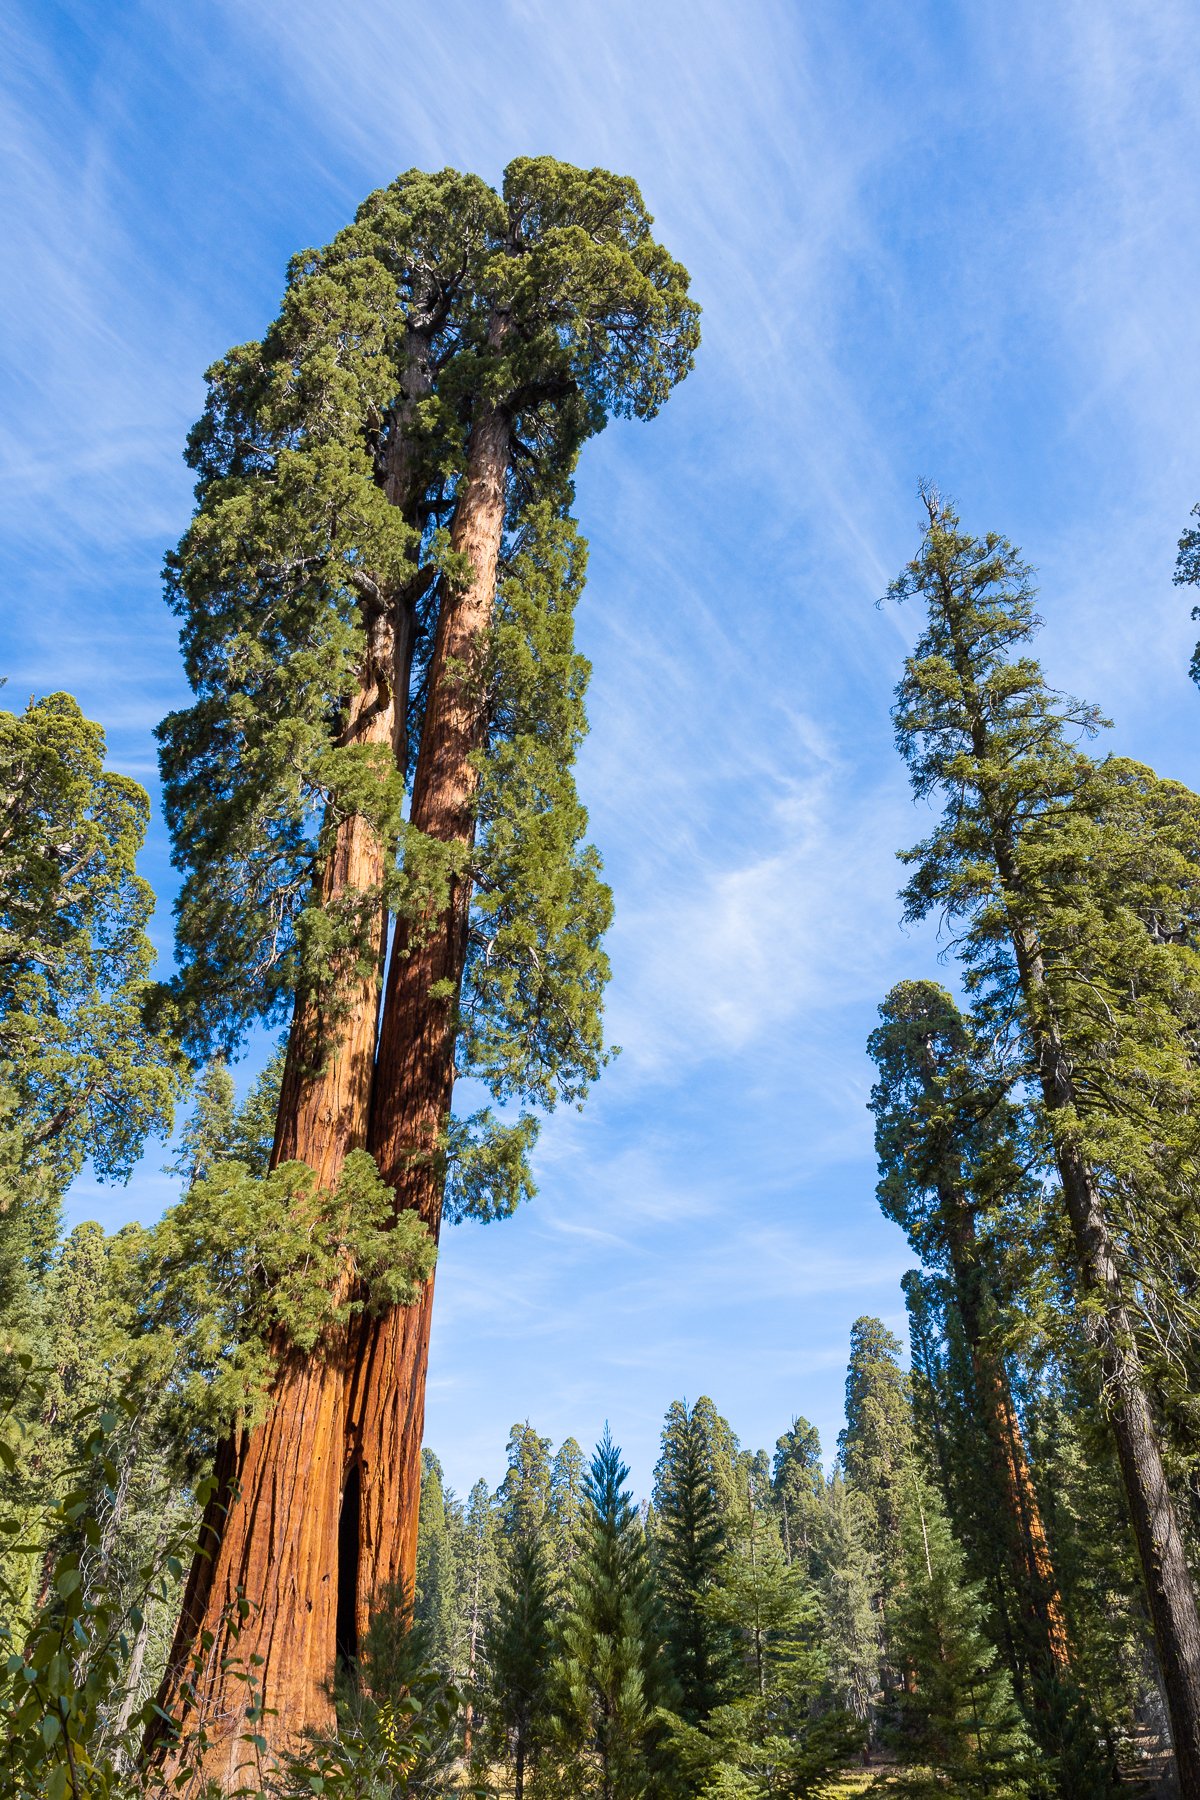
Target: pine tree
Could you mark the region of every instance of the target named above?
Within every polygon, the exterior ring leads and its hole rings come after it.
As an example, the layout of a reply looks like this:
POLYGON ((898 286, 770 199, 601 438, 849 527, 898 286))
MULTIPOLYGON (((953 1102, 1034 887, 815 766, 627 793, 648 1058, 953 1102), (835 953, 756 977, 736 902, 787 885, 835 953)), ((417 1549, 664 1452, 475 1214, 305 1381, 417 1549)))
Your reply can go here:
POLYGON ((195 1084, 192 1111, 180 1134, 178 1153, 166 1172, 177 1174, 188 1187, 208 1175, 216 1162, 229 1156, 234 1130, 236 1091, 232 1075, 224 1057, 218 1054, 207 1062, 195 1084))
POLYGON ((454 1513, 457 1506, 452 1493, 446 1491, 440 1462, 431 1450, 423 1450, 423 1474, 417 1568, 413 1606, 413 1624, 421 1631, 421 1640, 431 1664, 448 1672, 458 1665, 458 1591, 459 1577, 454 1513))
POLYGON ((553 1531, 553 1564, 556 1577, 561 1586, 569 1581, 574 1565, 583 1510, 586 1474, 586 1461, 582 1450, 574 1436, 563 1441, 553 1460, 550 1481, 550 1514, 553 1531))
MULTIPOLYGON (((188 449, 199 478, 197 517, 167 569, 197 703, 162 726, 164 780, 184 882, 178 919, 182 978, 174 1001, 190 1046, 233 1045, 251 1019, 293 1013, 272 1160, 300 1159, 331 1189, 348 1154, 366 1143, 399 1210, 437 1236, 442 1215, 500 1217, 527 1195, 536 1108, 581 1098, 604 1058, 599 999, 608 968, 599 945, 611 910, 572 781, 587 672, 571 641, 585 552, 568 510, 575 455, 612 413, 651 417, 689 367, 698 334, 685 274, 657 244, 633 183, 541 159, 518 159, 498 194, 470 176, 410 174, 369 199, 337 240, 293 260, 282 310, 262 342, 235 350, 210 373, 210 403, 188 449), (514 1121, 450 1119, 456 1074, 478 1075, 498 1100, 528 1105, 514 1121), (389 912, 396 923, 376 1052, 376 1019, 389 912)), ((414 1308, 366 1304, 345 1256, 317 1354, 279 1340, 273 1409, 259 1430, 222 1446, 204 1558, 197 1559, 163 1704, 176 1717, 193 1704, 180 1685, 196 1635, 220 1626, 229 1595, 247 1586, 262 1600, 241 1648, 265 1656, 263 1680, 280 1744, 329 1718, 326 1690, 341 1588, 351 1585, 360 1638, 373 1608, 413 1584, 431 1285, 414 1308)), ((243 1696, 222 1679, 217 1655, 212 1686, 195 1699, 224 1720, 212 1771, 238 1736, 243 1696)))
POLYGON ((509 1538, 527 1538, 541 1534, 546 1526, 550 1507, 551 1481, 550 1440, 539 1436, 527 1422, 512 1425, 506 1449, 507 1470, 495 1497, 503 1532, 509 1538))
POLYGON ((772 1466, 772 1490, 779 1515, 787 1561, 797 1560, 807 1569, 815 1520, 818 1514, 825 1485, 819 1433, 805 1418, 796 1417, 787 1431, 777 1441, 772 1466))
POLYGON ((642 1528, 625 1483, 629 1472, 607 1430, 589 1465, 578 1553, 571 1579, 561 1637, 559 1673, 568 1732, 595 1771, 595 1791, 605 1800, 631 1800, 645 1792, 648 1764, 656 1733, 655 1710, 667 1696, 666 1675, 657 1627, 651 1574, 642 1528))
POLYGON ((720 1502, 714 1448, 702 1406, 673 1401, 668 1410, 661 1438, 661 1454, 655 1470, 653 1564, 663 1615, 663 1624, 682 1717, 697 1724, 717 1706, 727 1687, 733 1659, 732 1632, 711 1612, 712 1593, 721 1580, 729 1550, 726 1519, 720 1502))
POLYGON ((835 1469, 826 1487, 814 1523, 811 1565, 820 1607, 828 1669, 828 1688, 835 1704, 864 1726, 872 1721, 875 1696, 879 1686, 879 1627, 873 1600, 880 1584, 867 1543, 873 1521, 864 1495, 848 1488, 841 1469, 835 1469))
POLYGON ((751 1459, 738 1533, 706 1603, 713 1619, 728 1630, 740 1648, 725 1697, 698 1726, 681 1721, 673 1730, 677 1753, 686 1782, 706 1795, 733 1794, 752 1796, 820 1792, 832 1771, 843 1763, 860 1734, 841 1709, 818 1708, 828 1684, 816 1591, 797 1563, 787 1561, 769 1502, 769 1488, 751 1459))
POLYGON ((545 1534, 538 1530, 512 1535, 505 1546, 501 1578, 485 1643, 488 1677, 486 1704, 493 1746, 502 1747, 512 1764, 514 1800, 522 1800, 527 1768, 536 1765, 540 1753, 550 1740, 553 1724, 551 1671, 554 1634, 554 1593, 545 1534))
POLYGON ((863 1316, 851 1328, 850 1355, 846 1385, 846 1426, 839 1438, 839 1462, 849 1487, 861 1496, 869 1509, 868 1550, 878 1583, 874 1604, 881 1618, 899 1567, 900 1525, 904 1492, 913 1455, 911 1411, 907 1383, 899 1362, 901 1345, 880 1320, 863 1316))
POLYGON ((496 1511, 487 1481, 480 1479, 472 1488, 463 1511, 458 1556, 459 1583, 458 1596, 459 1639, 462 1646, 462 1664, 456 1671, 461 1677, 466 1693, 465 1750, 469 1756, 479 1693, 487 1686, 485 1647, 487 1625, 493 1614, 500 1568, 500 1537, 496 1511))
POLYGON ((1195 1073, 1180 1008, 1189 1011, 1195 888, 1195 798, 1133 765, 1088 759, 1073 740, 1101 723, 1094 709, 1052 693, 1026 647, 1037 625, 1029 571, 1006 539, 969 537, 946 502, 927 491, 928 526, 920 553, 888 591, 895 599, 922 598, 927 623, 897 692, 896 735, 919 795, 944 794, 946 811, 931 837, 907 855, 914 871, 905 892, 908 917, 939 911, 955 924, 974 988, 997 1021, 1013 1019, 1053 1147, 1083 1322, 1092 1338, 1116 1444, 1168 1698, 1181 1784, 1200 1790, 1200 1614, 1153 1412, 1137 1312, 1143 1296, 1152 1308, 1171 1304, 1155 1261, 1155 1232, 1174 1241, 1191 1198, 1178 1183, 1180 1131, 1190 1129, 1195 1073), (1138 1284, 1137 1256, 1146 1256, 1148 1281, 1138 1284))
POLYGON ((966 1580, 961 1554, 934 1490, 914 1475, 904 1505, 902 1579, 895 1584, 889 1608, 889 1632, 897 1654, 911 1675, 898 1699, 897 1749, 906 1763, 934 1773, 934 1782, 909 1782, 910 1792, 984 1794, 1007 1798, 1043 1791, 1045 1772, 1026 1733, 1009 1681, 983 1628, 983 1607, 979 1591, 966 1580))

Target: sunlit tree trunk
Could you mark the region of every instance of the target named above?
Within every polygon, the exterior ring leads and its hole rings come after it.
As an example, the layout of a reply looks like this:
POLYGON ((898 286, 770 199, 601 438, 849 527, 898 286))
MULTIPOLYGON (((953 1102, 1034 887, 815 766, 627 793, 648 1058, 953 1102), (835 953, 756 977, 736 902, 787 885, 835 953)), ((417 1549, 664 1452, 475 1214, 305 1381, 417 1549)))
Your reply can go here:
MULTIPOLYGON (((272 1713, 257 1727, 276 1754, 298 1749, 305 1731, 331 1727, 338 1604, 338 1542, 345 1470, 347 1333, 334 1328, 315 1354, 298 1354, 281 1335, 272 1346, 277 1367, 265 1422, 221 1441, 215 1460, 216 1489, 206 1510, 199 1553, 193 1563, 159 1703, 187 1735, 203 1728, 209 1745, 196 1760, 202 1773, 228 1789, 257 1765, 256 1751, 245 1741, 248 1709, 256 1696, 272 1713)), ((384 946, 384 913, 376 897, 372 953, 329 981, 324 996, 298 995, 288 1041, 272 1162, 305 1161, 325 1187, 336 1185, 347 1152, 365 1145, 384 946)), ((382 617, 376 623, 343 741, 392 747, 395 724, 392 633, 382 617)), ((318 880, 325 904, 356 894, 378 896, 386 850, 365 818, 353 815, 341 821, 318 880)), ((179 1760, 155 1732, 170 1772, 179 1760)))
MULTIPOLYGON (((455 880, 443 912, 400 925, 389 967, 378 1048, 369 1142, 384 1180, 395 1188, 398 1208, 415 1208, 436 1238, 440 1225, 444 1178, 437 1149, 450 1112, 455 1070, 455 1021, 466 955, 470 893, 468 880, 455 880)), ((473 575, 461 585, 447 584, 442 597, 411 808, 411 824, 444 844, 471 845, 477 777, 472 757, 483 743, 487 715, 479 677, 493 610, 511 451, 511 421, 503 408, 481 410, 471 431, 466 471, 451 530, 452 550, 468 559, 473 575)), ((350 1442, 359 1468, 361 1495, 357 1624, 364 1633, 373 1609, 389 1596, 411 1596, 414 1578, 428 1351, 434 1283, 431 1276, 418 1303, 363 1322, 351 1398, 350 1442)))

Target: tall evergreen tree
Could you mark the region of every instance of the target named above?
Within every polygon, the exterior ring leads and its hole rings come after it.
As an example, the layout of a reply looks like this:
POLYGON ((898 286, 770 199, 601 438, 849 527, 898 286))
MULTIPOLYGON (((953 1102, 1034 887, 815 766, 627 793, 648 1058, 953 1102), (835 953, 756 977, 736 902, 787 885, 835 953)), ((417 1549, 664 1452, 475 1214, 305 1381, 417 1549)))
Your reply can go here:
POLYGON ((553 1716, 551 1671, 554 1636, 554 1594, 546 1534, 540 1531, 513 1535, 506 1544, 493 1617, 487 1632, 486 1657, 488 1670, 487 1709, 493 1747, 501 1748, 512 1767, 514 1800, 523 1800, 527 1768, 533 1767, 552 1736, 553 1716))
POLYGON ((653 1559, 668 1651, 679 1696, 678 1709, 682 1717, 696 1724, 708 1716, 728 1688, 734 1649, 731 1629, 712 1613, 713 1592, 720 1583, 730 1549, 726 1517, 719 1499, 716 1455, 704 1408, 677 1401, 668 1407, 655 1474, 653 1559))
POLYGON ((772 1490, 779 1513, 785 1551, 788 1561, 799 1560, 803 1568, 808 1567, 813 1527, 819 1510, 825 1485, 819 1433, 805 1418, 796 1417, 786 1432, 777 1441, 772 1466, 772 1490))
POLYGON ((527 1422, 511 1427, 506 1451, 507 1471, 497 1491, 496 1504, 503 1531, 508 1538, 540 1536, 547 1525, 551 1498, 551 1440, 539 1436, 527 1422))
POLYGON ((868 1546, 873 1521, 865 1496, 849 1488, 840 1469, 835 1469, 826 1487, 814 1526, 811 1565, 822 1617, 829 1690, 835 1704, 865 1727, 873 1718, 874 1700, 879 1687, 879 1624, 873 1601, 880 1584, 868 1546))
POLYGON ((890 1605, 890 1632, 897 1654, 911 1675, 898 1699, 896 1746, 905 1762, 935 1775, 909 1784, 920 1793, 991 1794, 999 1800, 1043 1791, 1047 1771, 1035 1752, 1013 1698, 1010 1681, 983 1629, 983 1608, 979 1591, 966 1580, 960 1551, 936 1492, 914 1474, 904 1504, 902 1578, 895 1584, 890 1605))
POLYGON ((881 1204, 905 1231, 914 1250, 945 1287, 943 1305, 953 1316, 949 1356, 955 1360, 955 1338, 963 1343, 960 1424, 942 1454, 966 1461, 971 1534, 1004 1587, 1003 1610, 1012 1644, 1015 1679, 1031 1687, 1032 1705, 1042 1714, 1052 1713, 1070 1661, 1063 1607, 1003 1354, 1002 1285, 1008 1243, 1023 1247, 1032 1234, 1040 1200, 1036 1151, 1008 1094, 1008 1071, 987 1066, 987 1056, 947 992, 931 982, 904 982, 890 992, 869 1046, 880 1074, 870 1102, 875 1116, 881 1204), (983 1448, 983 1466, 977 1470, 976 1444, 983 1448))
POLYGON ((569 1733, 595 1773, 594 1790, 604 1800, 632 1800, 646 1791, 647 1772, 657 1730, 655 1712, 668 1695, 665 1661, 659 1639, 651 1574, 641 1523, 625 1484, 629 1472, 607 1430, 589 1466, 578 1555, 572 1574, 561 1638, 559 1673, 569 1733))
POLYGON ((412 1612, 414 1625, 419 1628, 431 1662, 440 1669, 453 1670, 458 1662, 458 1578, 454 1496, 446 1490, 440 1461, 430 1449, 423 1450, 423 1474, 417 1568, 412 1612))
MULTIPOLYGON (((532 1190, 526 1162, 535 1119, 451 1121, 455 1075, 476 1074, 500 1101, 578 1101, 603 1060, 599 1005, 609 904, 572 781, 587 673, 571 642, 585 553, 568 511, 575 454, 612 413, 651 417, 689 367, 698 334, 685 273, 660 249, 633 183, 541 159, 518 159, 498 194, 470 176, 409 174, 368 200, 330 247, 294 258, 282 311, 262 342, 234 351, 210 373, 210 403, 188 449, 199 477, 197 517, 167 571, 197 704, 163 724, 164 777, 184 882, 180 907, 181 1017, 190 1043, 234 1042, 251 1017, 293 1011, 273 1161, 301 1160, 332 1188, 348 1153, 367 1143, 395 1203, 436 1237, 443 1214, 500 1217, 532 1190), (396 923, 376 1052, 376 1019, 389 912, 396 923)), ((264 1656, 263 1680, 282 1746, 308 1725, 324 1725, 339 1589, 351 1586, 359 1637, 374 1605, 413 1584, 431 1287, 408 1309, 367 1304, 348 1256, 317 1354, 278 1342, 274 1406, 259 1431, 222 1447, 204 1557, 196 1561, 164 1701, 167 1712, 215 1709, 225 1745, 236 1743, 244 1697, 218 1674, 198 1697, 180 1686, 196 1636, 220 1625, 230 1593, 252 1588, 262 1604, 240 1647, 264 1656)))
POLYGON ((936 909, 955 924, 973 983, 998 1022, 1013 1019, 1052 1142, 1082 1314, 1100 1366, 1169 1702, 1181 1784, 1200 1792, 1200 1616, 1174 1497, 1164 1467, 1139 1323, 1139 1286, 1128 1248, 1146 1255, 1150 1301, 1165 1297, 1139 1203, 1174 1237, 1178 1132, 1195 1116, 1190 1101, 1195 1073, 1179 1001, 1190 1010, 1195 877, 1185 841, 1194 839, 1192 798, 1127 763, 1093 764, 1074 741, 1099 723, 1095 710, 1050 691, 1026 647, 1036 628, 1030 572, 1006 539, 964 534, 950 505, 926 492, 928 523, 920 553, 888 590, 898 600, 920 597, 926 608, 926 625, 897 691, 896 735, 919 795, 943 794, 945 813, 930 837, 909 854, 908 915, 917 919, 936 909))
POLYGON ((846 1389, 846 1425, 839 1438, 839 1461, 849 1487, 862 1496, 869 1510, 868 1547, 878 1584, 874 1605, 881 1617, 899 1568, 900 1525, 904 1492, 913 1456, 912 1425, 907 1381, 899 1362, 901 1344, 879 1319, 863 1316, 852 1325, 846 1389))
POLYGON ((558 1582, 565 1583, 569 1580, 574 1564, 583 1509, 587 1466, 583 1451, 574 1437, 569 1437, 562 1442, 553 1460, 550 1482, 550 1512, 553 1529, 554 1566, 558 1582))

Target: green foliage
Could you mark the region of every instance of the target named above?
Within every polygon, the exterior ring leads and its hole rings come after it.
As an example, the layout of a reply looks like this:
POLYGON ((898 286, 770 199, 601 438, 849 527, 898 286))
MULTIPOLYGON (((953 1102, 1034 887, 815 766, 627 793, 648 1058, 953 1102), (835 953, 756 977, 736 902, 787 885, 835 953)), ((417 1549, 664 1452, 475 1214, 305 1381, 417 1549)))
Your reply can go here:
POLYGON ((416 1800, 441 1800, 452 1793, 466 1800, 485 1800, 482 1792, 460 1778, 456 1768, 461 1758, 464 1698, 457 1684, 431 1663, 429 1640, 401 1604, 385 1604, 375 1612, 358 1667, 338 1683, 336 1732, 318 1737, 280 1769, 263 1769, 263 1779, 270 1795, 293 1800, 326 1794, 336 1800, 391 1800, 407 1795, 416 1800))
POLYGON ((720 1581, 704 1595, 705 1610, 735 1639, 741 1653, 724 1697, 699 1724, 676 1723, 672 1741, 686 1785, 709 1800, 722 1796, 807 1795, 821 1793, 829 1776, 861 1742, 861 1732, 840 1708, 816 1705, 826 1686, 826 1663, 817 1595, 800 1565, 787 1561, 773 1520, 751 1491, 739 1534, 724 1561, 720 1581))
POLYGON ((577 1756, 585 1788, 611 1800, 629 1800, 645 1791, 649 1764, 659 1730, 655 1712, 668 1697, 667 1680, 659 1639, 650 1566, 641 1525, 624 1484, 628 1472, 607 1430, 593 1457, 584 1485, 585 1503, 577 1558, 572 1572, 561 1638, 559 1669, 564 1738, 577 1756), (594 1770, 594 1781, 586 1781, 583 1770, 594 1770))
POLYGON ((907 1381, 899 1365, 900 1343, 877 1318, 861 1317, 852 1326, 846 1390, 846 1427, 839 1439, 839 1460, 847 1481, 866 1501, 871 1511, 866 1544, 880 1583, 876 1605, 884 1603, 897 1573, 902 1498, 912 1457, 912 1428, 907 1381))
POLYGON ((777 1441, 772 1466, 772 1493, 778 1513, 787 1561, 798 1560, 803 1568, 808 1568, 814 1525, 819 1512, 825 1486, 819 1433, 806 1419, 798 1417, 777 1441))
POLYGON ((895 1653, 908 1678, 897 1698, 896 1746, 910 1767, 932 1771, 934 1780, 912 1775, 900 1790, 915 1794, 989 1794, 1000 1800, 1041 1791, 1045 1774, 1016 1707, 1009 1679, 983 1629, 983 1606, 978 1590, 966 1581, 961 1557, 944 1512, 930 1487, 914 1477, 906 1496, 903 1524, 903 1579, 895 1584, 889 1608, 889 1630, 895 1653))
POLYGON ((826 1488, 814 1524, 811 1564, 824 1630, 827 1689, 833 1704, 864 1727, 872 1718, 880 1671, 879 1621, 872 1601, 881 1584, 868 1545, 874 1522, 868 1500, 856 1489, 849 1488, 840 1470, 835 1470, 826 1488))
MULTIPOLYGON (((1200 525, 1186 527, 1178 542, 1178 552, 1174 575, 1175 584, 1200 584, 1200 525)), ((1190 671, 1193 680, 1200 683, 1200 645, 1193 655, 1190 671)), ((1200 520, 1200 504, 1192 509, 1192 517, 1200 520)), ((1192 617, 1200 616, 1200 608, 1193 608, 1192 617)))
POLYGON ((169 1330, 182 1352, 181 1380, 187 1412, 224 1428, 260 1417, 273 1365, 272 1342, 278 1332, 300 1350, 312 1350, 326 1328, 345 1321, 353 1311, 411 1303, 433 1267, 436 1252, 426 1228, 414 1214, 395 1216, 392 1197, 366 1151, 351 1151, 335 1190, 324 1189, 308 1166, 292 1161, 256 1178, 241 1163, 218 1163, 153 1230, 128 1242, 128 1286, 145 1294, 147 1323, 169 1330))
POLYGON ((489 1727, 490 1748, 514 1766, 514 1791, 520 1796, 527 1767, 534 1767, 553 1736, 552 1670, 554 1642, 554 1588, 547 1535, 534 1531, 513 1534, 506 1543, 494 1610, 487 1634, 485 1654, 488 1672, 485 1712, 489 1727))
POLYGON ((446 1492, 441 1464, 430 1449, 422 1450, 422 1465, 417 1558, 413 1604, 413 1624, 421 1633, 431 1662, 450 1671, 459 1665, 459 1622, 457 1613, 459 1542, 453 1495, 446 1492))
POLYGON ((575 1438, 567 1437, 552 1460, 549 1500, 550 1516, 553 1535, 554 1567, 560 1581, 569 1578, 576 1556, 585 1500, 586 1462, 582 1449, 575 1438))
MULTIPOLYGON (((111 1514, 119 1499, 123 1470, 112 1449, 123 1418, 119 1408, 79 1422, 80 1461, 64 1471, 64 1490, 46 1506, 16 1513, 0 1506, 0 1528, 11 1546, 5 1575, 0 1576, 0 1781, 14 1800, 127 1800, 161 1790, 161 1783, 137 1770, 140 1738, 153 1711, 152 1700, 139 1694, 140 1659, 153 1618, 171 1614, 190 1541, 182 1530, 166 1533, 129 1582, 116 1569, 111 1514), (13 1560, 27 1562, 33 1580, 13 1581, 13 1560), (23 1599, 35 1584, 39 1592, 32 1612, 23 1599)), ((0 1460, 11 1470, 17 1461, 9 1414, 9 1432, 0 1437, 0 1460)), ((25 1379, 35 1386, 30 1358, 20 1359, 25 1379)))
POLYGON ((655 1471, 653 1560, 668 1651, 679 1697, 677 1710, 692 1724, 707 1718, 729 1687, 734 1652, 734 1631, 712 1608, 713 1593, 724 1577, 730 1549, 727 1522, 718 1493, 716 1455, 705 1411, 698 1403, 689 1409, 684 1402, 673 1402, 668 1410, 661 1438, 661 1454, 655 1471))
POLYGON ((508 1540, 531 1539, 541 1535, 549 1515, 551 1482, 551 1440, 542 1437, 526 1422, 512 1425, 506 1448, 506 1473, 496 1494, 496 1505, 502 1531, 508 1540))
POLYGON ((125 1179, 150 1133, 169 1131, 181 1070, 165 1039, 146 1028, 141 1015, 155 954, 145 931, 155 900, 134 866, 145 835, 149 802, 139 784, 106 768, 104 734, 62 693, 29 702, 23 714, 0 712, 0 1075, 15 1099, 0 1114, 6 1136, 4 1167, 15 1188, 0 1196, 0 1206, 27 1205, 40 1180, 59 1193, 89 1157, 101 1178, 125 1179))
POLYGON ((1073 1098, 1045 1109, 1044 1125, 1056 1155, 1077 1154, 1092 1170, 1129 1275, 1126 1297, 1144 1332, 1143 1349, 1182 1421, 1191 1365, 1178 1353, 1180 1323, 1191 1320, 1188 1282, 1179 1275, 1198 1242, 1195 1194, 1197 1069, 1191 1048, 1198 1011, 1197 904, 1200 899, 1200 799, 1140 765, 1113 757, 1097 763, 1077 746, 1102 723, 1096 709, 1053 692, 1026 647, 1038 625, 1029 570, 1006 539, 964 534, 951 508, 930 495, 931 521, 919 556, 888 590, 895 599, 923 598, 927 622, 898 688, 896 735, 919 795, 941 792, 946 805, 936 830, 904 857, 914 869, 904 894, 909 918, 939 912, 953 927, 983 1026, 1009 1042, 1010 1079, 1040 1083, 1049 1036, 1061 1044, 1070 1066, 1073 1098))

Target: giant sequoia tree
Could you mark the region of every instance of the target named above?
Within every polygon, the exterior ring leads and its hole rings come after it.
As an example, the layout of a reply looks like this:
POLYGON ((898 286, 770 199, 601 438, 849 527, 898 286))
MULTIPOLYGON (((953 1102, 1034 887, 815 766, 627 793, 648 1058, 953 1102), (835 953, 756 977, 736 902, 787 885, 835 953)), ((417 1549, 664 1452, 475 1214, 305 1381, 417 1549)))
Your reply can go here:
POLYGON ((910 918, 936 911, 955 925, 972 987, 993 1031, 1011 1030, 1052 1146, 1080 1311, 1091 1340, 1124 1483, 1164 1680, 1183 1788, 1200 1793, 1200 1621, 1178 1513, 1164 1464, 1154 1400, 1165 1322, 1179 1324, 1187 1296, 1172 1280, 1197 1238, 1190 1171, 1195 1150, 1196 897, 1196 798, 1133 764, 1089 759, 1077 741, 1099 723, 1095 710, 1053 692, 1026 647, 1037 626, 1029 571, 1006 539, 965 534, 951 508, 932 491, 925 494, 929 522, 919 554, 889 589, 893 598, 924 601, 926 624, 897 692, 896 735, 919 795, 940 795, 945 811, 931 836, 907 855, 913 872, 905 894, 910 918))
MULTIPOLYGON (((261 342, 238 347, 209 373, 209 403, 188 447, 198 478, 196 517, 167 569, 196 703, 161 727, 165 795, 184 883, 177 916, 182 975, 172 1002, 192 1049, 233 1048, 251 1020, 291 1016, 273 1162, 303 1162, 335 1192, 351 1152, 370 1151, 395 1203, 435 1243, 443 1214, 501 1217, 527 1192, 536 1109, 580 1099, 604 1060, 600 1013, 609 902, 572 780, 587 673, 571 634, 586 558, 569 510, 578 449, 615 413, 650 418, 689 367, 698 335, 685 272, 662 251, 633 182, 539 158, 513 162, 499 194, 472 176, 409 174, 369 198, 330 246, 294 258, 280 314, 261 342), (507 1111, 454 1121, 451 1099, 458 1074, 477 1076, 507 1111)), ((276 1335, 274 1401, 265 1423, 227 1438, 164 1692, 169 1712, 221 1720, 209 1767, 223 1780, 235 1764, 246 1686, 226 1665, 230 1604, 251 1601, 237 1655, 259 1658, 275 1750, 328 1719, 335 1650, 353 1657, 376 1605, 413 1581, 432 1276, 408 1306, 367 1294, 346 1247, 316 1352, 276 1335), (195 1647, 212 1639, 197 1681, 189 1673, 195 1647)), ((395 1287, 422 1272, 410 1232, 395 1287)))

